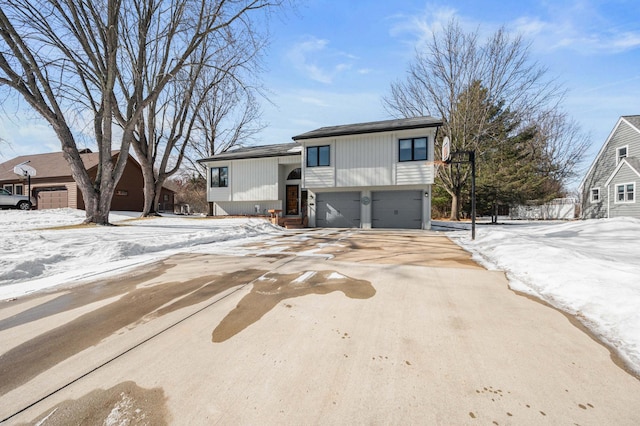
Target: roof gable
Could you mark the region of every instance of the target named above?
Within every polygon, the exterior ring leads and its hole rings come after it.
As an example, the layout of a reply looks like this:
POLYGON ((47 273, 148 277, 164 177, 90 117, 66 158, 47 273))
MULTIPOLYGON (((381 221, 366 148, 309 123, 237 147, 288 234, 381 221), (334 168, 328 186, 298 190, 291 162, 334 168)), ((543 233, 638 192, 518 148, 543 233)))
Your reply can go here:
POLYGON ((438 127, 443 124, 442 120, 432 117, 427 116, 420 117, 363 123, 324 127, 295 136, 291 139, 298 140, 313 139, 327 137, 344 136, 371 133, 378 133, 382 132, 433 127, 438 127))
POLYGON ((622 167, 625 166, 629 167, 634 173, 640 177, 640 159, 633 157, 628 157, 621 160, 615 169, 611 174, 605 183, 607 187, 619 172, 622 167))
POLYGON ((579 186, 580 190, 582 191, 587 178, 589 177, 592 172, 594 168, 601 158, 610 142, 617 132, 621 124, 625 124, 638 133, 640 137, 640 115, 631 115, 629 116, 621 116, 607 138, 605 142, 601 147, 598 153, 587 171, 584 176, 579 186))

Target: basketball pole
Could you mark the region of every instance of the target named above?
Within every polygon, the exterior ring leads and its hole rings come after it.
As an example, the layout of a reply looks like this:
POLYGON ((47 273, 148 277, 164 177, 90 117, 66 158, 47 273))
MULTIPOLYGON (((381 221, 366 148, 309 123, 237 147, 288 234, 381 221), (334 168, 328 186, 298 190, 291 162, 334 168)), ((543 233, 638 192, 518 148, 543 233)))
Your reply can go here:
POLYGON ((450 151, 450 142, 447 136, 443 141, 443 162, 446 164, 456 163, 454 164, 470 163, 472 168, 471 173, 471 226, 471 236, 472 240, 475 240, 476 230, 476 184, 475 186, 476 176, 475 150, 465 151, 450 151), (452 158, 466 154, 468 157, 468 161, 463 161, 459 160, 453 161, 452 158))

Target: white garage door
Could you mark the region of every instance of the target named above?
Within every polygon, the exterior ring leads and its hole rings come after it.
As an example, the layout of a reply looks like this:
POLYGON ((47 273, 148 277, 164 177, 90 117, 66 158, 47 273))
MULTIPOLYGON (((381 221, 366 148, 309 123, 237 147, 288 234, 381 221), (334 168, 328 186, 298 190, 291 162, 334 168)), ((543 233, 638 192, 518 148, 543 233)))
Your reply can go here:
POLYGON ((353 227, 360 227, 360 192, 341 192, 339 193, 318 193, 316 203, 316 226, 321 227, 350 228, 353 227))
POLYGON ((422 199, 424 196, 422 191, 381 191, 372 193, 372 227, 377 228, 421 229, 422 225, 422 199))

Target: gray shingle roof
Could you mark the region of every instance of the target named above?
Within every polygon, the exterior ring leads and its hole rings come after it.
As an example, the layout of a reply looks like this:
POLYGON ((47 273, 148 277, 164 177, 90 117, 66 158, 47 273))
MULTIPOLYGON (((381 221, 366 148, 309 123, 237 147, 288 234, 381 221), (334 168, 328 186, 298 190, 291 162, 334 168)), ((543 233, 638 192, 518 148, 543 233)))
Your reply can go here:
POLYGON ((623 118, 633 125, 635 127, 639 129, 640 129, 640 115, 633 115, 629 116, 623 116, 623 118))
POLYGON ((628 157, 624 160, 637 172, 635 173, 640 173, 640 158, 634 157, 628 157))
POLYGON ((253 158, 258 158, 282 156, 297 155, 301 155, 302 146, 295 142, 293 143, 288 143, 267 145, 259 146, 245 147, 232 150, 217 154, 212 157, 198 160, 200 162, 231 160, 253 158))
POLYGON ((404 119, 398 119, 336 126, 324 127, 292 137, 293 141, 326 137, 339 136, 368 133, 374 133, 399 130, 421 128, 434 127, 441 126, 443 123, 441 119, 426 116, 428 117, 420 117, 404 119))

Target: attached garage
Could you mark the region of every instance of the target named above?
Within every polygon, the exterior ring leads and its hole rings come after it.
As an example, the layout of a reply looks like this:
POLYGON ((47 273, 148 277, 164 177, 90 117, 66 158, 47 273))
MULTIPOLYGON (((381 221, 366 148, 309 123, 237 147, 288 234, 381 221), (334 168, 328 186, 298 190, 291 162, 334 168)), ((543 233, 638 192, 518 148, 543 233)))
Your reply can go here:
POLYGON ((360 192, 337 192, 335 193, 318 193, 316 201, 316 227, 347 228, 356 228, 360 227, 360 192))
POLYGON ((38 190, 37 195, 37 207, 39 210, 46 209, 50 209, 65 208, 69 206, 68 199, 68 190, 65 188, 44 188, 38 190))
POLYGON ((372 228, 378 228, 422 229, 422 219, 423 191, 384 191, 372 192, 372 228))

